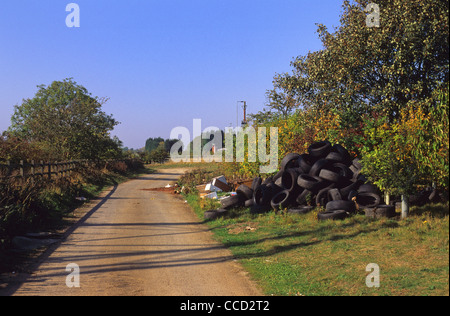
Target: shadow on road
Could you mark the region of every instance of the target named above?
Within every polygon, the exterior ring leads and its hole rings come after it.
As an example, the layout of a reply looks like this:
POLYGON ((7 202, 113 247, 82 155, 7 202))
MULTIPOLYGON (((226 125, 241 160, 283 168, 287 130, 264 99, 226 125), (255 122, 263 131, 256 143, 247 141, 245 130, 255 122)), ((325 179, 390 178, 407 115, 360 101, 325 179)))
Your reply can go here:
MULTIPOLYGON (((104 197, 99 199, 99 202, 77 222, 68 228, 64 234, 62 239, 58 242, 52 245, 45 251, 34 260, 34 263, 30 264, 27 268, 28 271, 33 271, 37 270, 40 264, 50 257, 53 252, 60 246, 62 242, 68 238, 76 229, 82 225, 97 211, 107 202, 116 191, 118 187, 118 184, 115 184, 111 191, 104 197)), ((31 275, 22 273, 11 279, 8 283, 5 288, 0 288, 0 296, 9 296, 13 295, 28 278, 31 275)))

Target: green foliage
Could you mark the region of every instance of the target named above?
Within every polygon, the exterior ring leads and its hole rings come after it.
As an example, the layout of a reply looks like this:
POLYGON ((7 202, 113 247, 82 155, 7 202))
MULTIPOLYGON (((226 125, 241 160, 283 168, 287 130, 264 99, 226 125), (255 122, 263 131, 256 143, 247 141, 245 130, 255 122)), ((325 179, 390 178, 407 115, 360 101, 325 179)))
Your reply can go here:
POLYGON ((112 139, 109 134, 118 123, 111 115, 107 115, 100 109, 106 100, 91 96, 87 89, 79 85, 71 79, 66 79, 62 81, 55 81, 49 86, 41 85, 33 98, 24 100, 21 105, 16 105, 14 113, 11 119, 12 124, 9 129, 9 133, 25 142, 32 143, 50 155, 54 159, 64 160, 75 159, 96 159, 117 158, 121 153, 120 149, 121 143, 117 138, 112 139))
POLYGON ((0 138, 0 161, 10 161, 16 163, 22 160, 33 160, 37 161, 44 160, 48 160, 52 157, 50 154, 39 147, 38 144, 24 141, 5 132, 0 138))
POLYGON ((317 140, 327 139, 333 143, 340 143, 355 156, 362 156, 364 164, 364 173, 383 190, 401 193, 411 192, 420 186, 435 184, 440 188, 448 190, 449 175, 448 106, 449 57, 449 6, 446 0, 381 0, 376 2, 380 8, 380 27, 370 27, 366 24, 368 0, 356 0, 343 2, 340 25, 330 32, 326 26, 318 24, 318 35, 323 44, 322 50, 298 57, 291 63, 293 72, 275 75, 274 88, 267 93, 269 101, 264 111, 250 116, 254 125, 278 126, 280 134, 279 155, 280 159, 290 152, 306 153, 308 145, 317 140))
POLYGON ((169 153, 166 149, 165 144, 164 142, 161 142, 158 147, 151 152, 149 156, 150 160, 159 163, 164 163, 169 157, 169 153))
POLYGON ((423 1, 419 0, 381 0, 376 2, 380 7, 381 24, 379 28, 366 26, 366 14, 364 10, 371 1, 367 0, 344 1, 341 25, 332 33, 323 25, 318 25, 319 36, 324 46, 323 50, 299 57, 292 63, 293 69, 292 74, 276 75, 274 87, 283 89, 286 95, 297 97, 297 103, 327 110, 334 108, 338 109, 346 126, 353 126, 359 122, 363 114, 368 114, 373 110, 384 112, 391 120, 399 117, 400 110, 412 100, 422 100, 428 98, 441 83, 449 81, 449 44, 448 1, 438 0, 423 1))
POLYGON ((81 203, 75 199, 80 196, 91 198, 95 196, 106 186, 117 184, 118 181, 143 170, 144 166, 137 160, 126 160, 118 162, 106 162, 103 169, 96 164, 91 164, 79 167, 77 171, 71 173, 70 177, 62 177, 49 180, 44 178, 40 179, 17 180, 10 178, 0 178, 0 251, 8 247, 12 237, 32 231, 39 231, 53 229, 62 223, 62 218, 81 203))
POLYGON ((363 171, 376 184, 382 189, 392 193, 409 193, 421 185, 429 185, 433 183, 441 189, 448 190, 449 160, 449 151, 448 128, 449 124, 448 111, 448 86, 435 90, 436 97, 420 102, 411 102, 401 111, 399 119, 393 123, 389 123, 389 118, 385 115, 373 118, 366 118, 366 124, 364 130, 366 138, 362 152, 364 166, 363 171))
POLYGON ((416 126, 412 126, 410 134, 413 154, 416 158, 421 168, 422 176, 430 182, 434 182, 437 186, 448 190, 449 182, 449 86, 447 85, 435 90, 432 100, 422 103, 414 104, 414 112, 419 115, 416 126))
POLYGON ((366 144, 362 149, 363 165, 362 173, 368 176, 369 180, 375 184, 381 189, 394 194, 409 194, 414 190, 414 186, 417 182, 419 174, 419 168, 417 162, 412 154, 407 141, 407 136, 401 129, 400 124, 388 124, 388 118, 382 117, 368 124, 365 128, 365 134, 368 138, 366 144))
MULTIPOLYGON (((225 245, 263 288, 265 294, 287 296, 302 295, 311 296, 348 295, 355 296, 404 295, 448 295, 449 230, 448 203, 425 206, 421 208, 413 207, 410 218, 406 220, 380 219, 374 220, 361 215, 353 216, 342 221, 317 221, 317 209, 303 215, 284 213, 251 214, 249 208, 242 208, 231 211, 225 217, 206 222, 217 239, 225 245), (371 262, 376 262, 382 270, 381 288, 367 288, 365 281, 368 274, 365 268, 371 262)), ((201 220, 206 212, 210 205, 203 205, 197 194, 189 194, 185 198, 201 220)))

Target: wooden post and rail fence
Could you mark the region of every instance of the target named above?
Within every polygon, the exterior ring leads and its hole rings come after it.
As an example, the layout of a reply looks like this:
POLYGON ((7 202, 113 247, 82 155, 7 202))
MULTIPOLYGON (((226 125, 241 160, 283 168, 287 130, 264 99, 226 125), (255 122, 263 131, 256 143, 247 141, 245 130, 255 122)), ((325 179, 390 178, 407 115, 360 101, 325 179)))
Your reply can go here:
POLYGON ((23 179, 23 180, 31 178, 51 179, 57 177, 63 177, 67 176, 78 167, 82 164, 88 162, 78 161, 56 162, 47 162, 41 161, 37 162, 33 160, 29 162, 25 162, 22 160, 17 163, 11 163, 10 161, 0 162, 0 179, 23 179))
MULTIPOLYGON (((40 179, 46 179, 51 180, 55 178, 70 176, 71 173, 81 167, 86 167, 90 165, 97 164, 100 162, 95 162, 91 160, 77 160, 61 162, 47 162, 41 161, 37 162, 33 160, 26 162, 22 160, 17 163, 13 163, 9 161, 0 161, 0 180, 11 179, 23 180, 39 178, 40 179)), ((126 160, 106 160, 108 161, 101 161, 105 163, 124 161, 126 160)))

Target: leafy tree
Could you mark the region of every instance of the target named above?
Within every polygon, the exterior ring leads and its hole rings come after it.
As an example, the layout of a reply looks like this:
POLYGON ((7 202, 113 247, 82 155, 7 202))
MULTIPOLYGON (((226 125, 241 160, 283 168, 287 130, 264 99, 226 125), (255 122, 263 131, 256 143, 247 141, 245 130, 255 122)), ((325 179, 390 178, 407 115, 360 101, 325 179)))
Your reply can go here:
POLYGON ((110 133, 118 123, 112 116, 105 113, 100 109, 107 100, 94 97, 83 86, 79 85, 71 79, 65 79, 61 81, 54 81, 50 86, 40 85, 36 94, 33 98, 24 100, 21 105, 16 105, 14 113, 11 120, 12 124, 9 129, 10 134, 24 141, 36 144, 42 149, 50 153, 54 159, 94 159, 111 158, 120 153, 119 147, 122 145, 118 139, 111 139, 110 133))
POLYGON ((150 159, 155 162, 159 163, 163 163, 169 158, 169 154, 165 147, 165 145, 164 141, 162 141, 157 148, 150 153, 150 159))
POLYGON ((17 162, 21 160, 48 160, 48 153, 42 150, 35 144, 20 140, 19 138, 12 136, 5 132, 4 134, 0 136, 0 161, 8 161, 17 162))
POLYGON ((281 87, 287 95, 297 96, 298 102, 324 109, 338 108, 344 120, 349 125, 357 123, 362 114, 375 110, 385 112, 391 121, 399 118, 401 109, 410 101, 428 98, 439 85, 449 80, 449 5, 447 0, 382 0, 376 1, 380 8, 380 27, 367 27, 366 22, 367 14, 365 10, 371 0, 344 1, 340 27, 330 33, 326 26, 318 24, 318 33, 324 47, 321 51, 298 57, 292 64, 293 68, 292 74, 278 75, 275 79, 275 88, 281 87))
POLYGON ((159 146, 161 142, 164 142, 164 139, 160 137, 156 137, 158 138, 151 138, 147 139, 145 147, 145 150, 150 153, 154 150, 156 150, 159 146))

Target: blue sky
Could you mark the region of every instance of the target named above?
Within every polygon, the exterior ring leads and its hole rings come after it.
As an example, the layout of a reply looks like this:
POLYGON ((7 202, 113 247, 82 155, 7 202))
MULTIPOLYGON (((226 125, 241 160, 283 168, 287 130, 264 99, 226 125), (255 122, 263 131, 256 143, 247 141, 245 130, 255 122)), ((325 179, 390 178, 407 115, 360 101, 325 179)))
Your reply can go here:
POLYGON ((0 132, 8 128, 14 105, 21 103, 22 99, 34 97, 36 86, 71 77, 78 83, 84 86, 95 96, 110 98, 104 106, 105 112, 114 116, 121 124, 113 131, 128 147, 137 148, 143 147, 148 137, 168 138, 173 127, 183 126, 192 131, 193 119, 202 119, 202 127, 215 126, 222 129, 236 123, 237 101, 247 100, 249 112, 256 113, 264 108, 265 91, 272 88, 274 74, 290 71, 290 63, 294 57, 321 49, 316 30, 316 23, 322 23, 330 28, 338 26, 342 0, 332 0, 122 0, 5 0, 0 7, 0 132), (80 28, 68 28, 65 23, 67 13, 64 8, 72 1, 80 6, 80 28))

